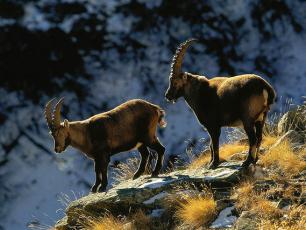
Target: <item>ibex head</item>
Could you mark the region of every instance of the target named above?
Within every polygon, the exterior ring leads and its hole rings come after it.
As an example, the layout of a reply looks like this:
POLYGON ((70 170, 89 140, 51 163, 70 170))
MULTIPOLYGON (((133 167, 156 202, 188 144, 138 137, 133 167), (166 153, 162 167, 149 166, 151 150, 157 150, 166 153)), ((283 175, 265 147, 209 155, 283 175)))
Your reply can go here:
POLYGON ((55 106, 54 110, 52 112, 52 106, 53 102, 55 99, 50 100, 46 105, 45 110, 45 116, 50 132, 50 133, 53 137, 54 141, 54 151, 57 153, 63 152, 67 147, 69 144, 69 121, 65 119, 62 123, 61 120, 61 114, 60 116, 61 111, 61 107, 64 99, 62 97, 57 103, 55 106))
POLYGON ((184 92, 184 86, 185 86, 188 79, 187 80, 187 75, 186 73, 182 73, 181 69, 182 61, 187 49, 190 45, 193 42, 198 40, 196 39, 190 39, 185 42, 181 44, 180 45, 177 49, 172 61, 171 70, 171 72, 169 78, 169 86, 166 92, 165 96, 168 101, 170 101, 175 102, 179 97, 183 96, 184 92))

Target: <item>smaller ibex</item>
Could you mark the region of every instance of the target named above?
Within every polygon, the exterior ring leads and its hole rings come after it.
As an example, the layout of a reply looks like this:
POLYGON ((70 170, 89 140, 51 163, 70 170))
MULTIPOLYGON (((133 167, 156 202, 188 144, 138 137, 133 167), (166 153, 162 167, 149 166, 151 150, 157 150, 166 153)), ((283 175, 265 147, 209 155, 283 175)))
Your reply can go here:
POLYGON ((268 110, 275 99, 275 91, 269 83, 260 77, 253 74, 248 74, 230 77, 216 77, 209 79, 205 77, 181 71, 181 67, 184 55, 188 47, 196 39, 190 39, 179 46, 173 59, 171 72, 169 82, 169 87, 165 95, 166 99, 170 101, 175 102, 179 97, 183 97, 198 119, 198 120, 207 130, 211 139, 211 157, 210 168, 214 168, 218 166, 219 162, 219 139, 221 127, 226 126, 243 126, 249 140, 249 150, 247 158, 242 165, 246 167, 251 163, 256 163, 257 159, 257 152, 260 146, 262 138, 262 131, 268 110))
POLYGON ((107 170, 110 160, 110 156, 124 151, 128 151, 132 149, 137 148, 141 155, 141 161, 138 169, 133 178, 134 179, 138 178, 145 170, 150 152, 148 148, 155 150, 158 156, 155 168, 151 176, 157 176, 161 170, 162 166, 165 148, 159 141, 156 135, 157 126, 165 127, 166 123, 164 119, 165 112, 158 106, 143 100, 137 99, 128 101, 107 112, 101 113, 84 120, 70 122, 66 119, 61 123, 61 107, 64 99, 59 100, 52 113, 52 105, 55 99, 51 99, 46 105, 45 110, 45 116, 50 132, 54 139, 54 151, 57 153, 63 152, 69 145, 81 151, 88 157, 94 160, 94 166, 96 177, 96 181, 91 190, 92 192, 105 191, 107 184, 107 170))

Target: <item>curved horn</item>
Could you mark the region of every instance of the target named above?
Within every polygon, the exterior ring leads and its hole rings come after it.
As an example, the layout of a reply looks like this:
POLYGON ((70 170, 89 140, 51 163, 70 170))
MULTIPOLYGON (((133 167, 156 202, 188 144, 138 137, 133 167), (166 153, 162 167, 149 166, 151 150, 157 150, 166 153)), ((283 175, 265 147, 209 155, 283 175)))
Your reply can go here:
POLYGON ((56 128, 60 126, 61 120, 61 110, 62 104, 64 100, 64 98, 61 98, 56 105, 54 110, 53 113, 53 124, 55 128, 56 126, 56 128))
POLYGON ((179 75, 181 72, 181 67, 183 59, 187 49, 190 45, 192 43, 195 41, 198 41, 198 39, 191 38, 193 39, 189 39, 183 43, 181 43, 177 49, 175 54, 172 60, 171 70, 170 77, 174 77, 179 75))
POLYGON ((46 104, 44 114, 45 114, 45 118, 47 122, 48 127, 50 130, 51 131, 53 130, 52 113, 52 107, 53 101, 56 99, 54 98, 52 99, 46 104))

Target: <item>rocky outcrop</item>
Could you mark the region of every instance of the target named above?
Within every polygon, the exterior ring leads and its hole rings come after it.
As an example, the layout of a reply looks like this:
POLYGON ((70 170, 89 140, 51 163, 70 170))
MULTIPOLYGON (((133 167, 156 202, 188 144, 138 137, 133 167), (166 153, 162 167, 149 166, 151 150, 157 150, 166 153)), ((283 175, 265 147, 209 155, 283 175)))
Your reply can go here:
POLYGON ((289 131, 289 130, 293 130, 299 133, 304 134, 304 138, 305 138, 306 124, 306 102, 304 102, 304 105, 297 106, 296 108, 292 109, 283 115, 280 120, 278 124, 278 134, 283 134, 289 131))
POLYGON ((162 210, 161 202, 172 192, 174 187, 183 184, 191 184, 194 186, 199 186, 205 184, 214 187, 224 187, 235 184, 238 181, 242 174, 242 169, 240 166, 240 162, 227 162, 222 164, 216 170, 209 170, 203 167, 195 170, 181 170, 173 172, 169 174, 160 175, 158 178, 152 178, 149 176, 143 176, 135 180, 129 180, 121 183, 117 186, 104 193, 91 194, 73 202, 66 208, 66 217, 57 223, 57 229, 70 229, 77 225, 79 220, 86 216, 86 218, 103 216, 107 211, 115 215, 125 215, 134 211, 140 208, 153 216, 156 214, 156 210, 162 210))

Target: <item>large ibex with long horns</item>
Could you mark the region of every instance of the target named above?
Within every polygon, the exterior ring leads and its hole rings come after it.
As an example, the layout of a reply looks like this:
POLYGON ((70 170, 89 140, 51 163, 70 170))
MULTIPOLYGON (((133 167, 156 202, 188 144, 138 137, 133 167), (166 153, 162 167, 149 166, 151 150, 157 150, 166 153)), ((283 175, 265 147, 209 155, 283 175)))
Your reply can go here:
POLYGON ((196 39, 190 39, 180 45, 177 50, 173 58, 169 80, 169 87, 165 95, 166 99, 169 101, 175 102, 178 98, 183 97, 198 119, 198 120, 207 130, 211 139, 211 155, 210 168, 216 168, 219 163, 219 139, 221 127, 226 126, 242 126, 246 132, 249 142, 249 150, 247 158, 242 165, 246 167, 252 163, 256 164, 257 158, 257 153, 262 140, 262 132, 266 117, 271 104, 274 102, 276 95, 274 90, 270 84, 262 78, 253 74, 248 74, 229 77, 216 77, 209 79, 205 77, 181 71, 181 67, 184 55, 187 49, 196 39))
POLYGON ((88 157, 94 160, 95 165, 96 181, 91 190, 92 192, 105 191, 107 184, 107 168, 110 161, 110 156, 120 152, 126 151, 137 148, 141 155, 141 161, 138 170, 134 175, 134 179, 138 178, 145 170, 148 161, 149 153, 148 148, 155 150, 158 156, 155 168, 151 176, 157 176, 162 166, 165 148, 159 141, 156 135, 157 126, 165 127, 166 123, 164 119, 164 111, 158 106, 143 100, 137 99, 126 102, 107 112, 98 114, 84 120, 70 122, 66 119, 61 123, 61 107, 64 99, 59 100, 55 107, 53 112, 52 110, 53 99, 46 104, 45 111, 45 117, 52 136, 54 140, 54 150, 58 153, 62 152, 70 145, 84 153, 88 157))

